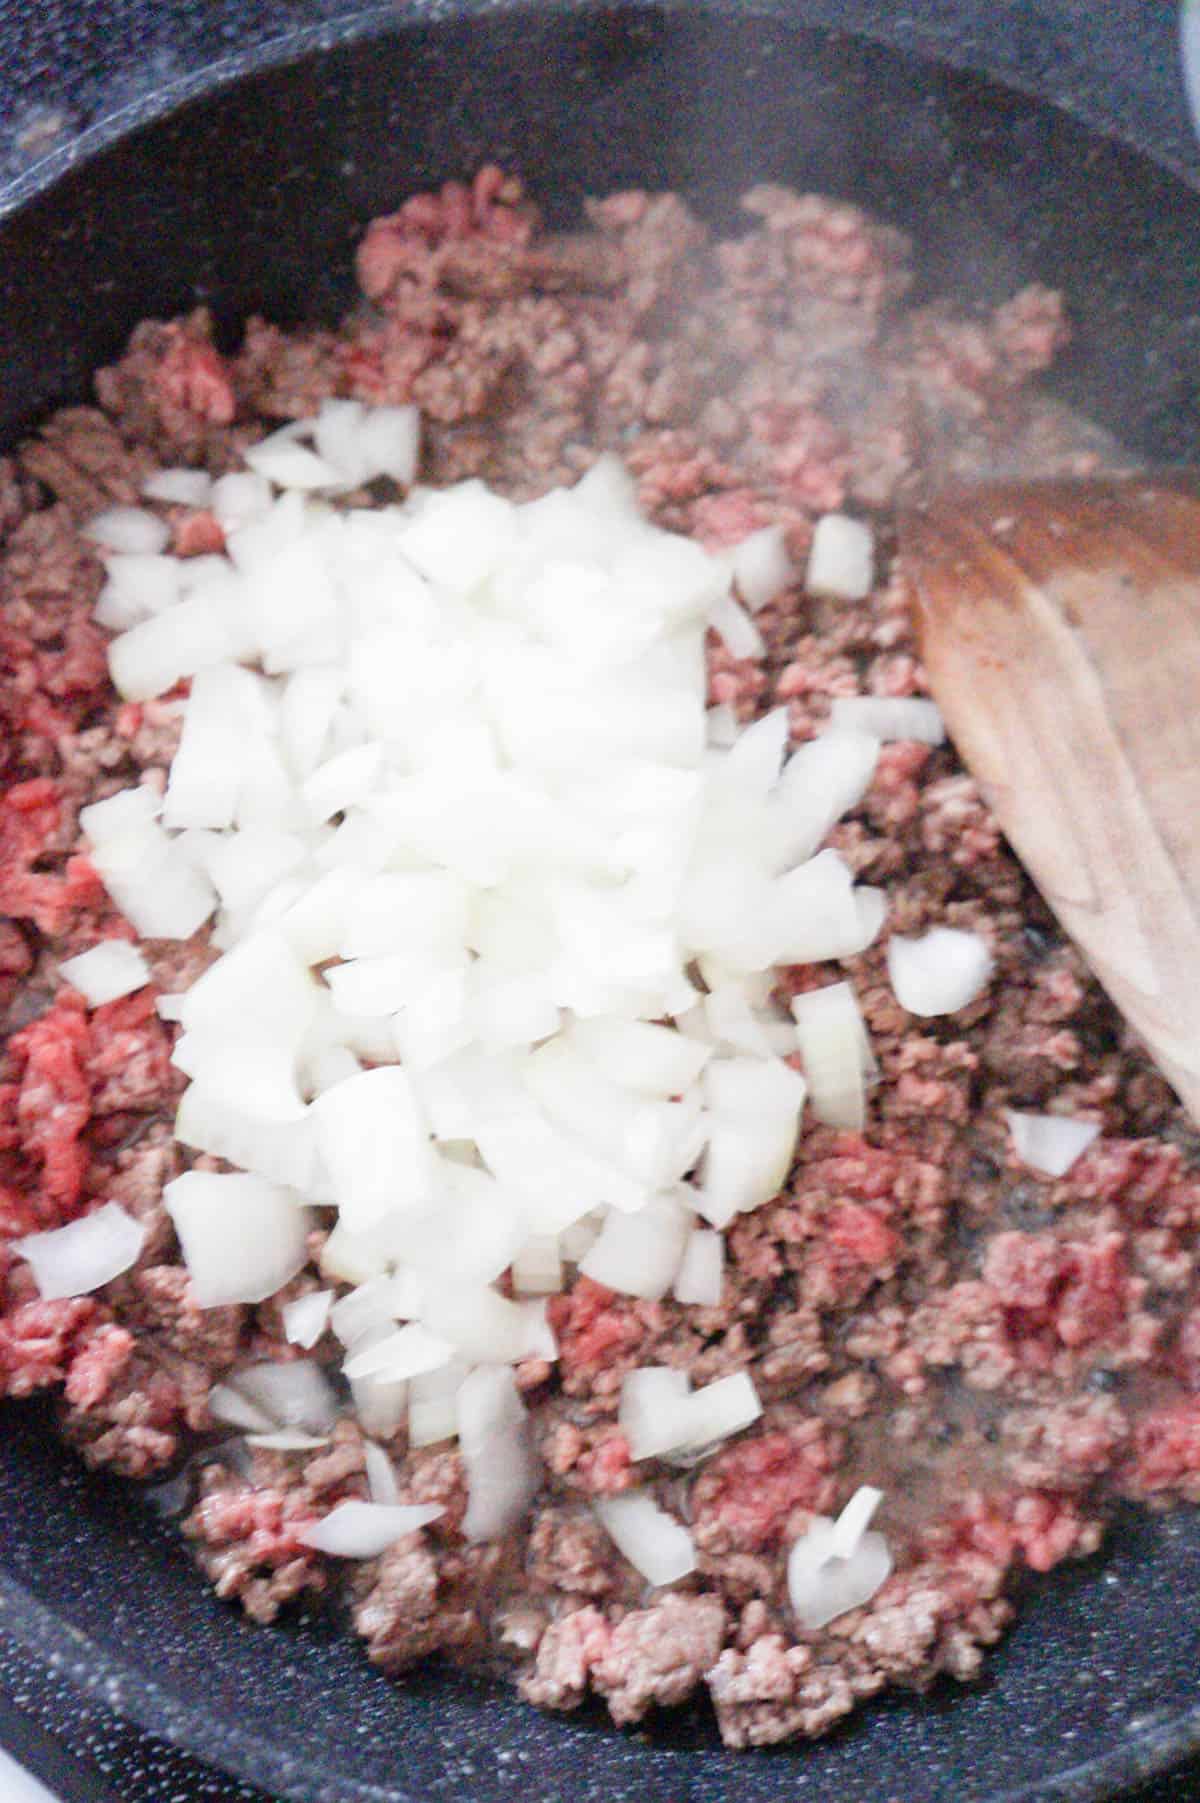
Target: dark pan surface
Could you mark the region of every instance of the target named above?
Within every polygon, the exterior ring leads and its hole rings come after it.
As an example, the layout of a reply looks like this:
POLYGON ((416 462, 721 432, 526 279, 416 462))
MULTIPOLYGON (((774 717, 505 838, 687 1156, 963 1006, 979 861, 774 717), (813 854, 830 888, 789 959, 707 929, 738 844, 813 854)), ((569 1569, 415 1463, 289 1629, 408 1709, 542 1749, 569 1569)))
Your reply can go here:
MULTIPOLYGON (((730 224, 732 196, 753 180, 779 178, 853 197, 919 234, 923 288, 954 288, 985 305, 1031 277, 1066 283, 1080 331, 1057 387, 1153 458, 1200 457, 1199 196, 1151 164, 1034 101, 846 39, 800 31, 773 13, 629 6, 612 10, 480 8, 468 22, 440 9, 384 36, 358 27, 153 124, 80 165, 0 227, 0 438, 85 386, 88 369, 114 353, 135 319, 209 300, 230 332, 245 312, 334 318, 349 296, 348 266, 355 228, 414 188, 494 156, 520 171, 567 222, 585 193, 637 181, 682 187, 714 222, 730 224)), ((282 1795, 331 1803, 503 1803, 520 1797, 547 1803, 778 1803, 779 1796, 822 1803, 960 1803, 1099 1798, 1200 1744, 1194 1676, 1200 1651, 1200 1518, 1122 1517, 1108 1561, 1034 1585, 1021 1622, 980 1687, 879 1703, 826 1743, 755 1757, 724 1753, 701 1714, 644 1737, 619 1736, 593 1715, 551 1720, 523 1708, 501 1687, 434 1671, 395 1691, 326 1620, 267 1631, 244 1622, 210 1596, 178 1545, 127 1486, 87 1477, 53 1439, 40 1407, 7 1411, 0 1443, 0 1625, 30 1652, 144 1726, 282 1795)))

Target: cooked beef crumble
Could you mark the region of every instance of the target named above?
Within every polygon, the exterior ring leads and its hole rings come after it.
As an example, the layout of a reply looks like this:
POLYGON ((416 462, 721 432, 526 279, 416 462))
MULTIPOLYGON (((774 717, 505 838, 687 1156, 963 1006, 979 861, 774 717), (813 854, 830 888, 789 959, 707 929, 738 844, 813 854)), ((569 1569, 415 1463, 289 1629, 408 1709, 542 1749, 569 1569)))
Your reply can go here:
MULTIPOLYGON (((1200 1200, 1192 1134, 1168 1090, 1045 912, 951 749, 888 744, 867 799, 831 836, 860 877, 888 887, 890 914, 880 942, 858 958, 781 973, 785 993, 852 976, 881 1069, 862 1136, 809 1124, 785 1192, 733 1225, 721 1306, 634 1301, 580 1277, 550 1307, 562 1355, 519 1368, 546 1480, 522 1529, 500 1546, 464 1542, 464 1472, 452 1444, 409 1452, 402 1429, 391 1440, 403 1500, 444 1504, 440 1519, 352 1571, 350 1605, 371 1657, 392 1673, 431 1653, 504 1661, 531 1702, 570 1709, 592 1690, 624 1724, 707 1683, 726 1741, 738 1747, 820 1732, 886 1684, 972 1677, 1009 1616, 1009 1576, 1096 1549, 1111 1497, 1200 1500, 1200 1325, 1195 1246, 1200 1200), (622 1375, 641 1364, 685 1366, 698 1382, 749 1369, 766 1407, 760 1423, 687 1472, 632 1462, 615 1417, 622 1375), (836 1510, 862 1481, 880 1485, 896 1570, 870 1603, 815 1633, 798 1633, 786 1602, 785 1550, 816 1514, 836 1510), (984 996, 955 1016, 918 1021, 898 1006, 886 977, 886 938, 936 924, 975 928, 993 948, 997 975, 984 996), (587 1506, 638 1481, 692 1524, 700 1568, 675 1589, 648 1593, 587 1506), (1048 1105, 1100 1122, 1102 1135, 1062 1180, 1040 1178, 1016 1162, 1002 1110, 1048 1105)), ((1104 437, 1030 386, 1067 336, 1059 298, 1032 286, 983 319, 941 305, 904 309, 910 247, 852 207, 767 186, 748 194, 745 235, 716 242, 677 196, 625 193, 591 205, 586 231, 547 237, 517 182, 490 168, 372 223, 358 251, 363 304, 339 333, 249 323, 237 354, 217 350, 206 315, 139 325, 121 362, 96 376, 96 405, 67 408, 0 464, 0 757, 0 1022, 0 1375, 10 1396, 59 1385, 64 1430, 90 1463, 148 1479, 209 1444, 184 1527, 216 1589, 262 1620, 345 1572, 297 1537, 336 1501, 366 1495, 361 1430, 349 1417, 317 1454, 211 1453, 210 1383, 253 1358, 289 1358, 278 1297, 258 1307, 196 1308, 160 1196, 187 1161, 169 1129, 181 1085, 152 988, 91 1011, 56 977, 59 959, 132 929, 115 913, 79 841, 79 807, 169 766, 178 735, 179 700, 121 705, 108 684, 105 635, 89 618, 104 572, 80 525, 100 507, 133 499, 156 464, 227 470, 274 422, 310 414, 325 396, 418 404, 424 417, 423 478, 436 484, 476 475, 517 499, 575 479, 603 449, 622 454, 653 520, 717 548, 777 520, 801 562, 820 512, 844 506, 872 517, 886 553, 888 508, 933 476, 1090 469, 1114 455, 1104 437), (150 1229, 139 1265, 93 1297, 43 1303, 11 1240, 114 1198, 150 1229)), ((797 741, 819 730, 834 696, 921 694, 922 672, 886 554, 879 586, 864 606, 815 601, 793 588, 761 616, 767 655, 741 663, 710 638, 710 694, 746 719, 784 703, 797 741)), ((158 989, 184 987, 211 955, 201 939, 146 947, 158 989)), ((221 549, 220 526, 203 510, 164 506, 180 556, 221 549)), ((285 1302, 321 1284, 314 1263, 283 1292, 285 1302)))

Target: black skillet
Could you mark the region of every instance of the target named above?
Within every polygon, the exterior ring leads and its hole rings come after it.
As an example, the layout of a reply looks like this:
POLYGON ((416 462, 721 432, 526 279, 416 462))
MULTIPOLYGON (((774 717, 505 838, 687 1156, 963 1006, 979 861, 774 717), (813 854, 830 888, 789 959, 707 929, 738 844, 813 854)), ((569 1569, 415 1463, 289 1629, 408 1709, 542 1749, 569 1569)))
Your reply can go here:
MULTIPOLYGON (((375 9, 338 23, 333 0, 0 0, 0 208, 0 440, 85 387, 87 370, 112 355, 135 320, 209 300, 228 331, 250 309, 284 320, 336 316, 349 298, 349 254, 361 223, 414 189, 493 157, 520 171, 564 224, 584 193, 640 181, 681 187, 713 222, 729 226, 738 189, 768 177, 851 197, 917 234, 922 291, 953 290, 984 307, 1033 277, 1065 285, 1079 332, 1053 385, 1151 458, 1200 460, 1200 183, 1174 74, 1174 9, 1168 0, 927 0, 902 6, 865 0, 601 6, 461 0, 375 9), (832 18, 870 33, 883 45, 823 29, 832 18), (1034 94, 996 85, 971 68, 999 71, 1034 94), (957 71, 885 47, 945 54, 957 71)), ((1104 1559, 1031 1585, 1020 1623, 979 1686, 881 1702, 822 1744, 753 1757, 722 1751, 702 1711, 637 1737, 615 1734, 594 1713, 554 1720, 524 1709, 501 1687, 433 1671, 395 1691, 327 1621, 254 1628, 215 1601, 132 1488, 85 1475, 55 1443, 43 1408, 21 1405, 5 1413, 0 1441, 0 1626, 21 1649, 0 1676, 11 1693, 32 1659, 149 1729, 282 1796, 336 1803, 803 1803, 959 1803, 1102 1798, 1200 1747, 1200 1516, 1121 1516, 1104 1559)))

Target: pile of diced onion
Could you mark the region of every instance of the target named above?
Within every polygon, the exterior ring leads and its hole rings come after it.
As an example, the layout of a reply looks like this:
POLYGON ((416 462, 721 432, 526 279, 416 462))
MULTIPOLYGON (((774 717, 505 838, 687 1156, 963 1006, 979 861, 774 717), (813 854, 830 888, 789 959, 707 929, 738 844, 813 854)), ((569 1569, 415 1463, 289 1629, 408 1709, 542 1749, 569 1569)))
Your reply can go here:
MULTIPOLYGON (((81 817, 95 866, 116 903, 144 939, 185 940, 207 925, 221 957, 184 993, 161 997, 160 1013, 181 1026, 173 1060, 190 1080, 175 1123, 179 1142, 236 1168, 183 1174, 165 1192, 199 1306, 260 1302, 302 1270, 314 1227, 330 1226, 319 1257, 328 1286, 287 1304, 286 1332, 300 1350, 333 1333, 363 1428, 382 1439, 404 1424, 415 1446, 457 1435, 469 1485, 468 1537, 499 1535, 526 1507, 538 1479, 514 1366, 557 1356, 545 1304, 577 1271, 626 1296, 718 1305, 726 1228, 778 1192, 792 1160, 805 1099, 821 1121, 861 1128, 873 1058, 852 986, 833 982, 776 1006, 774 968, 859 954, 881 931, 887 902, 821 842, 870 785, 883 737, 941 738, 930 702, 839 701, 828 732, 790 753, 783 709, 742 730, 728 707, 706 708, 705 631, 713 626, 738 657, 763 650, 754 615, 794 578, 779 529, 762 530, 720 557, 644 521, 620 463, 602 458, 576 486, 518 506, 471 481, 439 492, 414 488, 418 424, 413 411, 332 403, 246 452, 244 473, 159 472, 148 495, 213 511, 225 534, 225 555, 173 558, 164 521, 151 510, 114 508, 91 525, 109 569, 96 617, 112 630, 111 676, 128 702, 149 702, 190 681, 165 797, 146 784, 90 806, 81 817), (411 490, 403 504, 355 509, 337 497, 383 475, 411 490)), ((691 1391, 685 1373, 655 1367, 630 1374, 620 1407, 634 1459, 695 1460, 761 1413, 748 1374, 691 1391)), ((301 1358, 239 1374, 212 1392, 213 1414, 280 1452, 323 1444, 339 1408, 319 1362, 301 1358)), ((987 982, 991 959, 978 936, 944 929, 889 946, 891 977, 904 1006, 927 1015, 966 1006, 987 982)), ((113 1203, 66 1229, 25 1242, 45 1294, 97 1287, 138 1257, 142 1230, 113 1203)), ((652 1582, 671 1582, 694 1567, 690 1533, 641 1490, 596 1505, 618 1545, 652 1582)), ((343 1505, 314 1532, 325 1551, 363 1557, 432 1517, 398 1503, 388 1455, 369 1446, 370 1504, 343 1505)), ((852 603, 871 588, 870 532, 834 515, 818 527, 809 586, 852 603)), ((140 951, 113 941, 65 964, 64 973, 96 1005, 147 981, 140 951)), ((835 1592, 859 1537, 829 1526, 829 1558, 810 1553, 809 1590, 835 1592)))

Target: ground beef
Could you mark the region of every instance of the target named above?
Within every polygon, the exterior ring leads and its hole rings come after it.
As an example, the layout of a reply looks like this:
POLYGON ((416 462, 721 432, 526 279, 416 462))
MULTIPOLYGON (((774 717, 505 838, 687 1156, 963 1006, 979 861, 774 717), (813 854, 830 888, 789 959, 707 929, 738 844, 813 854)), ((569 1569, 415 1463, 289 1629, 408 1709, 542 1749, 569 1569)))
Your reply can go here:
MULTIPOLYGON (((402 1499, 440 1504, 438 1520, 352 1571, 348 1606, 372 1660, 397 1673, 429 1654, 501 1661, 533 1703, 563 1710, 596 1692, 622 1724, 707 1686, 728 1744, 748 1747, 821 1732, 884 1686, 972 1678, 1009 1617, 1011 1575, 1095 1550, 1111 1497, 1200 1500, 1200 1321, 1195 1248, 1200 1209, 1195 1135, 1009 854, 978 790, 947 747, 886 746, 870 793, 830 837, 862 880, 887 886, 889 919, 877 945, 839 964, 780 972, 779 1000, 847 974, 859 992, 881 1073, 862 1135, 808 1125, 784 1192, 731 1227, 722 1303, 707 1310, 636 1301, 579 1277, 549 1307, 561 1354, 520 1368, 546 1479, 522 1529, 498 1547, 464 1541, 464 1468, 452 1446, 411 1450, 401 1428, 385 1442, 402 1499), (687 1367, 698 1382, 748 1369, 766 1406, 756 1427, 687 1469, 632 1462, 616 1413, 624 1373, 642 1363, 687 1367), (799 1631, 786 1599, 786 1552, 816 1516, 837 1510, 861 1481, 879 1484, 895 1571, 871 1602, 814 1634, 799 1631), (995 954, 995 981, 959 1015, 917 1022, 898 1005, 886 973, 887 937, 938 923, 980 931, 995 954), (699 1570, 678 1588, 654 1594, 617 1552, 590 1505, 640 1482, 693 1528, 699 1570), (1101 1136, 1063 1179, 1038 1178, 1014 1158, 1003 1110, 1051 1104, 1097 1122, 1101 1136)), ((820 730, 837 696, 922 694, 924 678, 890 560, 887 510, 937 476, 1090 470, 1115 454, 1105 437, 1035 386, 1069 334, 1060 298, 1035 285, 986 314, 939 302, 905 309, 912 260, 904 237, 848 205, 764 185, 746 196, 746 230, 717 241, 678 197, 629 193, 590 203, 582 230, 549 237, 519 182, 492 167, 373 222, 357 251, 362 303, 340 331, 249 322, 237 351, 221 351, 206 313, 138 326, 121 361, 96 376, 94 405, 66 408, 0 462, 0 1382, 10 1397, 60 1386, 64 1429, 88 1461, 140 1477, 182 1473, 188 1537, 217 1590, 262 1620, 345 1575, 303 1543, 304 1530, 337 1502, 367 1495, 362 1431, 349 1416, 317 1454, 254 1452, 223 1437, 206 1404, 212 1381, 248 1359, 288 1357, 280 1303, 317 1287, 322 1228, 287 1295, 254 1308, 197 1309, 161 1197, 163 1184, 193 1161, 170 1133, 179 1082, 155 996, 185 988, 215 955, 205 939, 145 947, 154 981, 143 993, 92 1011, 57 976, 61 957, 131 929, 111 907, 78 836, 79 807, 140 780, 160 787, 179 737, 180 696, 121 706, 108 687, 104 636, 91 619, 104 568, 79 526, 100 507, 134 500, 155 464, 234 469, 244 445, 331 395, 421 406, 425 481, 481 477, 518 499, 574 479, 604 450, 622 455, 654 520, 719 549, 774 521, 802 561, 818 514, 843 505, 873 515, 882 557, 876 592, 862 606, 819 602, 793 587, 759 614, 765 655, 738 661, 710 636, 709 691, 744 719, 782 705, 796 742, 820 730), (148 1230, 139 1264, 95 1297, 44 1303, 11 1240, 67 1221, 116 1199, 148 1230)), ((220 551, 220 529, 204 510, 161 508, 179 555, 220 551)))

